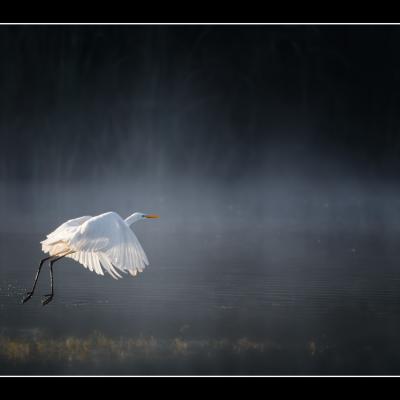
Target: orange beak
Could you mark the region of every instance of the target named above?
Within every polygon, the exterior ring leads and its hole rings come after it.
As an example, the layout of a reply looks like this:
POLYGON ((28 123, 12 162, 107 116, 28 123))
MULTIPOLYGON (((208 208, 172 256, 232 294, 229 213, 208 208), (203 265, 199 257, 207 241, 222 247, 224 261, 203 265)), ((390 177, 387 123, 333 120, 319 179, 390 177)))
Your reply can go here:
POLYGON ((144 216, 147 218, 150 218, 155 219, 156 218, 160 218, 158 215, 154 214, 149 214, 144 216))

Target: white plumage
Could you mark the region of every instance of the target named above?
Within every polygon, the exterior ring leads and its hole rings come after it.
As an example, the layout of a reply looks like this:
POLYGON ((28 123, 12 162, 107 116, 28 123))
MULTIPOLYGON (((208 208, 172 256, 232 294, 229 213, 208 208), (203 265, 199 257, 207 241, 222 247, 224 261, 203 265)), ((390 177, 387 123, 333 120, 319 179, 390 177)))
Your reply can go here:
POLYGON ((100 275, 104 275, 103 270, 107 272, 115 279, 122 278, 121 273, 128 273, 134 276, 143 271, 149 263, 146 255, 136 236, 130 228, 131 224, 143 218, 159 218, 155 215, 148 215, 136 212, 124 220, 116 212, 108 212, 97 216, 85 216, 69 220, 61 225, 48 235, 46 239, 41 242, 43 251, 51 256, 64 255, 75 260, 91 271, 95 272, 100 275))

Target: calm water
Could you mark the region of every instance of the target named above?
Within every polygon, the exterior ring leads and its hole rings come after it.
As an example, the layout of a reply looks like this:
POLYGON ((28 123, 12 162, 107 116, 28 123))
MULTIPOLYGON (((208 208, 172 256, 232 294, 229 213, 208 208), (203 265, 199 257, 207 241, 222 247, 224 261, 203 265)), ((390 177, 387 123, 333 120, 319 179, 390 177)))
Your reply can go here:
POLYGON ((398 338, 400 323, 400 269, 398 265, 399 240, 396 232, 363 233, 339 231, 322 233, 298 230, 268 231, 259 226, 250 232, 233 228, 213 234, 191 231, 166 235, 156 229, 138 235, 150 259, 150 267, 137 278, 115 281, 110 277, 101 277, 89 272, 71 260, 62 260, 55 266, 55 299, 46 307, 41 306, 41 295, 49 293, 49 272, 44 268, 35 296, 26 304, 19 304, 24 293, 32 283, 38 261, 42 257, 38 243, 42 237, 38 235, 0 234, 0 373, 5 374, 400 374, 400 344, 398 338))

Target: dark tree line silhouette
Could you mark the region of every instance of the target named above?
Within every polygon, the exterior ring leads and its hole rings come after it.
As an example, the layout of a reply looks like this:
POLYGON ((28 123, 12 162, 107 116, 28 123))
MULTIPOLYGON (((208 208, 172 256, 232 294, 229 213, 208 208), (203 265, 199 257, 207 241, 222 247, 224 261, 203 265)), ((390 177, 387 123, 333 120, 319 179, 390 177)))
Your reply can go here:
POLYGON ((227 180, 240 179, 272 171, 304 169, 304 173, 328 173, 336 163, 370 176, 396 176, 400 161, 399 117, 400 59, 398 47, 400 32, 399 27, 304 26, 1 26, 0 31, 0 179, 5 180, 61 181, 113 177, 149 176, 160 180, 173 176, 211 176, 227 180))

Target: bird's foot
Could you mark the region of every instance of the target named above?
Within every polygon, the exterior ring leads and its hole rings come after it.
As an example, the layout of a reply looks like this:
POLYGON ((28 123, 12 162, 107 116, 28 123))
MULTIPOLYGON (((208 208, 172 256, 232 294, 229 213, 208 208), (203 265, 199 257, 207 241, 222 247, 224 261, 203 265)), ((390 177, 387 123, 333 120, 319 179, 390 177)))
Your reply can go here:
POLYGON ((53 297, 53 294, 46 294, 48 295, 44 295, 42 299, 42 304, 43 306, 47 304, 52 301, 53 297))
POLYGON ((25 296, 22 300, 22 304, 24 304, 26 302, 32 297, 33 293, 34 292, 27 292, 25 296))

